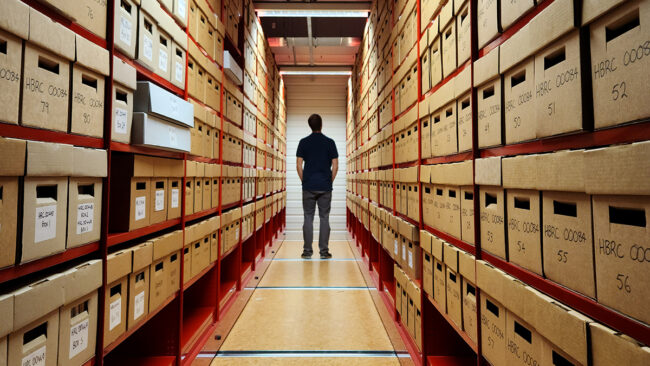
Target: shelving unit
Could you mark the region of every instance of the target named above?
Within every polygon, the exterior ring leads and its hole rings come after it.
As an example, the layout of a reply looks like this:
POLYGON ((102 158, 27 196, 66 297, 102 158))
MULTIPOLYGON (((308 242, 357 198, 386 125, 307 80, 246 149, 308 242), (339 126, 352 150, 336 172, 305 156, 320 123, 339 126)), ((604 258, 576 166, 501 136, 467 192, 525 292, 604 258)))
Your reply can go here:
MULTIPOLYGON (((85 365, 190 365, 216 326, 251 276, 252 271, 285 226, 285 211, 281 210, 259 229, 251 234, 187 282, 183 278, 183 250, 180 251, 179 283, 183 286, 155 309, 151 309, 145 318, 108 345, 103 343, 105 299, 107 275, 106 265, 108 253, 121 249, 173 230, 183 230, 183 241, 186 224, 215 216, 248 203, 254 203, 284 190, 279 190, 244 200, 241 195, 236 202, 185 215, 185 193, 181 197, 181 216, 128 232, 113 232, 109 230, 109 206, 112 200, 123 198, 119 192, 110 192, 110 167, 114 154, 136 154, 181 160, 186 167, 188 161, 252 168, 260 170, 273 170, 272 160, 265 160, 253 166, 223 161, 222 139, 219 148, 219 159, 214 159, 177 152, 116 142, 111 139, 113 73, 112 56, 117 57, 136 69, 137 80, 149 81, 186 100, 190 99, 188 93, 187 60, 185 66, 185 88, 179 88, 118 51, 114 47, 113 32, 115 0, 106 0, 107 16, 107 39, 101 39, 74 22, 67 19, 48 5, 35 0, 21 0, 25 3, 99 46, 108 50, 111 67, 105 85, 104 116, 104 138, 96 138, 9 124, 0 123, 0 136, 31 140, 60 143, 107 150, 108 176, 103 179, 101 233, 100 241, 73 248, 51 256, 0 270, 0 284, 9 285, 59 268, 64 269, 88 259, 101 259, 103 263, 102 284, 99 290, 97 336, 96 355, 85 365)), ((242 42, 237 46, 226 36, 226 47, 243 66, 242 42)), ((216 63, 189 34, 189 30, 181 26, 189 42, 195 42, 207 59, 216 63)), ((222 113, 213 111, 219 120, 223 132, 224 122, 230 122, 222 113)), ((238 20, 241 41, 244 33, 244 16, 238 20)), ((224 111, 224 88, 221 88, 220 103, 224 111)), ((214 13, 222 19, 223 8, 214 13)), ((208 0, 195 0, 206 3, 211 10, 208 0)), ((185 173, 182 182, 184 188, 186 181, 185 173)), ((218 197, 221 203, 221 185, 218 197)), ((219 235, 219 252, 222 243, 219 235)), ((268 147, 277 151, 280 147, 268 147)), ((222 73, 224 67, 217 65, 222 73)))
MULTIPOLYGON (((488 148, 478 148, 478 100, 476 87, 470 86, 472 117, 472 150, 430 158, 422 158, 421 135, 422 128, 420 118, 417 119, 418 155, 413 162, 395 163, 396 121, 415 107, 419 110, 420 102, 432 97, 435 92, 469 68, 470 80, 474 80, 474 63, 517 33, 536 16, 556 0, 539 2, 528 12, 483 48, 478 47, 477 14, 478 0, 469 0, 471 54, 468 60, 422 95, 422 73, 420 41, 426 34, 432 22, 420 31, 421 17, 420 1, 416 0, 418 37, 410 52, 417 52, 417 88, 418 96, 416 102, 396 115, 396 95, 391 83, 395 76, 396 65, 389 61, 389 79, 384 87, 378 86, 376 105, 381 106, 385 101, 378 98, 383 95, 392 96, 390 128, 392 136, 392 164, 371 168, 370 153, 358 154, 384 126, 379 108, 374 112, 379 122, 376 130, 370 131, 362 122, 370 121, 369 113, 373 111, 372 103, 358 106, 375 77, 384 57, 376 39, 371 39, 365 54, 369 57, 376 51, 379 55, 374 69, 360 67, 372 64, 361 59, 354 69, 351 86, 348 91, 348 122, 354 125, 348 129, 348 180, 351 174, 469 161, 488 157, 543 153, 567 149, 583 149, 650 140, 650 121, 646 120, 599 130, 590 130, 525 142, 488 148)), ((392 180, 392 197, 383 197, 383 190, 378 190, 379 202, 365 196, 355 187, 355 194, 368 202, 379 207, 458 248, 482 260, 593 319, 646 344, 650 344, 650 327, 605 306, 586 296, 580 294, 498 257, 481 250, 479 200, 474 198, 474 245, 423 224, 423 207, 420 199, 419 221, 413 220, 380 203, 384 198, 392 199, 394 208, 396 204, 395 180, 392 180)), ((472 341, 462 329, 458 327, 428 294, 422 290, 422 320, 421 324, 423 348, 420 352, 414 344, 407 345, 415 365, 483 365, 488 363, 482 355, 480 321, 477 325, 478 343, 472 341)), ((368 266, 384 303, 395 316, 395 321, 407 342, 412 341, 401 324, 394 304, 395 284, 391 254, 374 239, 369 230, 370 220, 367 215, 365 222, 348 208, 347 213, 347 226, 368 266)), ((392 32, 404 10, 392 9, 398 2, 387 2, 388 11, 392 10, 392 32)), ((371 14, 363 37, 368 37, 368 27, 378 14, 371 14)), ((479 197, 478 185, 473 185, 474 197, 479 197)), ((480 289, 476 288, 477 305, 481 299, 480 289)), ((378 12, 377 0, 372 3, 373 11, 378 12)), ((440 8, 433 15, 432 20, 441 14, 440 8)), ((375 22, 375 33, 379 32, 379 22, 375 22)), ((391 54, 395 52, 394 45, 385 44, 391 49, 391 54)), ((477 307, 477 319, 481 319, 480 308, 477 307)), ((418 190, 422 191, 422 183, 418 183, 418 190)))

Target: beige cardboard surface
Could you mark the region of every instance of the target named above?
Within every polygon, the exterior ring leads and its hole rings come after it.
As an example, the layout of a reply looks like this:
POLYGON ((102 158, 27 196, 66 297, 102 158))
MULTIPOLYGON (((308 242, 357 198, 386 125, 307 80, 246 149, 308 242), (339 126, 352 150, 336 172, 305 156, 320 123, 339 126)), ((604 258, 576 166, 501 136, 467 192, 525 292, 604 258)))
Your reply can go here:
POLYGON ((469 282, 464 277, 461 279, 462 289, 461 287, 462 305, 463 329, 470 338, 475 342, 477 342, 477 335, 478 329, 477 314, 476 291, 474 284, 469 282))
POLYGON ((536 136, 536 114, 535 103, 536 91, 535 68, 534 60, 532 57, 525 60, 517 66, 507 71, 503 78, 505 140, 506 144, 510 144, 534 139, 536 136))
POLYGON ((585 175, 585 192, 593 194, 615 194, 646 195, 650 194, 650 182, 648 175, 650 170, 648 166, 649 162, 647 158, 650 153, 650 143, 645 141, 626 145, 614 146, 586 151, 584 155, 584 172, 590 172, 585 175))
POLYGON ((542 199, 543 247, 544 274, 550 279, 588 296, 595 297, 595 291, 591 219, 591 204, 589 196, 579 193, 553 192, 542 192, 542 199))
POLYGON ((480 185, 484 185, 501 186, 502 182, 501 165, 501 157, 493 157, 489 158, 475 159, 475 184, 480 185))
POLYGON ((488 147, 502 144, 502 126, 501 122, 502 112, 502 83, 500 78, 496 78, 480 86, 477 91, 478 99, 477 105, 478 107, 478 121, 479 147, 488 147))
POLYGON ((506 330, 506 308, 487 294, 482 293, 480 298, 481 314, 481 337, 482 351, 483 355, 491 364, 498 365, 506 365, 506 342, 505 338, 506 330))
POLYGON ((20 329, 16 329, 8 338, 8 365, 19 365, 29 363, 35 359, 41 359, 40 364, 47 366, 52 366, 57 365, 58 333, 59 325, 59 309, 57 308, 47 314, 43 314, 33 322, 20 329), (45 332, 35 339, 25 344, 24 340, 27 332, 37 329, 44 323, 46 324, 45 332))
POLYGON ((466 186, 461 188, 460 192, 461 196, 460 202, 461 208, 461 239, 465 242, 470 244, 474 244, 474 195, 473 186, 466 186))
POLYGON ((54 53, 68 60, 74 60, 75 54, 75 35, 71 30, 52 20, 47 16, 32 8, 29 8, 29 39, 30 43, 54 53))
POLYGON ((22 39, 28 40, 29 35, 29 23, 30 7, 26 4, 17 0, 8 0, 1 3, 0 6, 0 28, 9 32, 22 39))
POLYGON ((632 365, 636 364, 640 365, 650 363, 650 348, 640 344, 628 337, 597 323, 590 323, 589 328, 591 336, 592 358, 592 364, 595 366, 611 365, 616 363, 632 365))
POLYGON ((70 178, 68 195, 67 238, 66 248, 69 248, 84 244, 99 241, 101 232, 102 194, 102 178, 89 177, 87 178, 70 178))
POLYGON ((73 148, 71 145, 34 141, 27 141, 27 154, 26 175, 33 176, 67 176, 72 174, 73 170, 73 148))
POLYGON ((647 219, 650 215, 650 199, 646 196, 599 196, 592 197, 593 211, 594 243, 597 298, 599 302, 645 323, 650 323, 650 313, 644 303, 644 299, 650 296, 650 287, 643 279, 646 274, 644 267, 647 257, 645 247, 647 247, 650 230, 647 219))
POLYGON ((541 207, 541 200, 539 191, 533 190, 526 190, 508 189, 506 192, 506 211, 508 216, 507 229, 508 247, 509 261, 540 275, 542 275, 542 253, 541 240, 542 236, 541 207))
POLYGON ((504 190, 499 187, 481 186, 479 191, 480 195, 480 216, 481 224, 480 228, 482 249, 487 251, 502 258, 506 259, 506 250, 505 233, 506 229, 505 216, 505 208, 506 206, 504 190))
POLYGON ((108 255, 107 260, 107 283, 111 284, 120 279, 131 273, 132 269, 132 249, 128 248, 108 255))
MULTIPOLYGON (((0 102, 4 107, 0 112, 0 119, 8 123, 18 124, 19 109, 20 105, 19 98, 21 85, 19 81, 22 79, 22 61, 23 55, 22 40, 14 35, 4 31, 0 30, 0 40, 3 44, 4 48, 3 53, 0 57, 0 66, 4 72, 5 76, 0 81, 0 102)), ((0 12, 4 11, 0 8, 0 12)), ((0 29, 2 28, 0 23, 0 29)))
POLYGON ((63 304, 64 298, 64 290, 65 276, 61 274, 55 274, 16 290, 13 294, 14 301, 13 328, 16 331, 29 325, 29 324, 55 310, 63 304))
MULTIPOLYGON (((95 287, 92 292, 72 303, 65 306, 60 309, 59 329, 59 344, 58 353, 59 365, 67 366, 71 366, 86 362, 95 356, 98 310, 98 293, 95 287), (82 311, 78 311, 78 309, 86 309, 82 311)), ((100 269, 101 271, 101 261, 98 261, 100 269)))
POLYGON ((542 352, 543 338, 536 332, 534 328, 527 324, 524 319, 520 318, 511 311, 507 311, 506 318, 506 339, 507 345, 506 360, 506 364, 511 365, 519 365, 542 364, 542 352))

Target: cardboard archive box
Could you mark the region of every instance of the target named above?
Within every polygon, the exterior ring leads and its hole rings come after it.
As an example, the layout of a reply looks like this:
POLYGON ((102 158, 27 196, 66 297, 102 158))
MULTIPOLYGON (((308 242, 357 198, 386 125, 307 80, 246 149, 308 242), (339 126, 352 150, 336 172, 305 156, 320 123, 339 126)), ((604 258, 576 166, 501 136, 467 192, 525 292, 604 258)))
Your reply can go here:
MULTIPOLYGON (((470 57, 470 23, 469 2, 466 1, 456 13, 456 19, 455 17, 457 36, 457 62, 460 68, 470 57)), ((459 0, 455 0, 454 5, 464 2, 459 0)))
POLYGON ((126 0, 114 3, 114 47, 131 59, 135 59, 136 40, 137 34, 138 20, 137 16, 138 8, 136 4, 140 2, 136 0, 126 0))
POLYGON ((462 330, 462 316, 461 277, 459 271, 459 254, 460 250, 454 246, 448 243, 444 243, 444 260, 446 268, 446 303, 447 313, 454 323, 462 330))
POLYGON ((433 269, 434 264, 433 261, 433 257, 431 251, 432 234, 424 230, 420 230, 420 245, 422 249, 422 261, 423 265, 422 280, 422 290, 427 294, 431 296, 433 295, 433 286, 434 288, 433 279, 434 274, 433 269))
POLYGON ((409 292, 409 329, 417 347, 421 350, 422 348, 422 324, 421 317, 422 307, 421 294, 421 290, 416 283, 409 281, 408 294, 409 292))
POLYGON ((194 212, 200 212, 204 210, 203 203, 203 195, 204 193, 203 186, 205 174, 205 164, 201 162, 196 162, 196 172, 195 177, 193 181, 194 185, 194 212))
POLYGON ((102 260, 92 260, 64 272, 65 281, 63 305, 60 310, 59 333, 58 365, 67 366, 81 365, 95 356, 95 346, 97 337, 98 307, 98 290, 102 283, 102 260))
POLYGON ((507 258, 506 241, 505 235, 506 231, 506 210, 505 193, 502 186, 501 163, 501 157, 495 157, 491 158, 477 159, 475 165, 475 181, 479 186, 480 218, 481 222, 480 231, 482 247, 486 251, 505 259, 507 258))
POLYGON ((167 179, 168 194, 167 213, 167 220, 180 217, 181 212, 182 178, 184 174, 184 165, 181 160, 173 159, 162 159, 158 161, 167 165, 168 174, 167 179))
MULTIPOLYGON (((440 215, 438 220, 436 228, 449 234, 457 238, 461 238, 462 225, 461 212, 461 189, 471 189, 472 181, 472 167, 470 161, 457 163, 433 165, 430 171, 431 176, 430 181, 435 184, 436 190, 436 197, 434 198, 438 204, 436 215, 440 215), (442 196, 438 195, 440 189, 442 192, 442 196)), ((473 222, 470 227, 473 231, 473 222)))
POLYGON ((0 310, 4 315, 2 323, 0 323, 0 364, 6 366, 8 357, 7 352, 8 352, 7 337, 13 329, 14 298, 13 294, 5 294, 0 296, 0 310))
POLYGON ((130 248, 125 250, 119 251, 108 255, 107 260, 107 282, 105 297, 104 326, 104 344, 109 345, 127 330, 127 307, 129 299, 128 290, 128 276, 132 271, 132 264, 133 250, 130 248))
POLYGON ((647 264, 650 259, 650 250, 648 250, 650 226, 648 219, 650 215, 650 187, 648 183, 648 157, 650 153, 650 143, 646 141, 638 143, 587 150, 584 157, 585 169, 585 189, 588 194, 594 194, 591 198, 593 217, 596 292, 598 302, 617 310, 646 324, 650 324, 650 314, 644 300, 650 293, 650 287, 644 279, 647 275, 647 264))
POLYGON ((73 147, 69 145, 40 142, 27 141, 27 151, 26 172, 24 181, 22 242, 20 254, 20 263, 42 258, 61 251, 65 250, 68 198, 68 178, 73 170, 73 147))
POLYGON ((420 54, 421 76, 421 95, 426 94, 431 88, 431 49, 429 48, 428 37, 430 30, 427 30, 420 40, 420 54))
POLYGON ((185 185, 184 189, 185 199, 185 215, 191 214, 199 211, 194 209, 194 197, 195 191, 194 186, 197 173, 197 166, 198 162, 192 161, 187 161, 185 165, 185 185))
POLYGON ((477 16, 478 28, 478 44, 479 48, 483 48, 487 44, 500 33, 500 29, 498 13, 500 8, 500 2, 487 0, 479 0, 477 4, 477 10, 478 18, 477 16))
POLYGON ((611 11, 590 25, 591 61, 593 68, 592 76, 594 108, 594 120, 595 128, 602 128, 645 118, 650 115, 650 110, 643 96, 644 87, 650 82, 647 75, 642 71, 648 67, 648 62, 645 56, 645 42, 650 31, 648 22, 650 18, 650 3, 646 0, 639 0, 627 3, 611 11))
POLYGON ((112 101, 113 104, 111 140, 119 142, 126 143, 131 143, 131 134, 133 114, 133 94, 136 88, 136 72, 135 68, 117 57, 113 56, 113 80, 112 101))
POLYGON ((477 320, 476 280, 476 262, 474 256, 464 251, 459 251, 458 258, 459 273, 461 274, 462 325, 462 328, 465 332, 474 342, 478 343, 477 334, 479 324, 477 320))
POLYGON ((166 163, 168 159, 153 158, 152 161, 153 174, 150 183, 151 187, 148 199, 151 203, 149 206, 149 210, 150 224, 158 223, 167 220, 168 215, 170 190, 168 178, 170 175, 170 164, 166 163))
POLYGON ((440 311, 446 313, 446 270, 444 262, 444 242, 435 236, 432 236, 431 246, 431 250, 433 257, 433 299, 437 305, 440 311))
POLYGON ((128 312, 127 329, 131 329, 140 322, 144 320, 149 312, 149 296, 150 290, 149 286, 150 274, 150 268, 153 256, 153 242, 149 241, 132 247, 132 259, 133 257, 132 271, 129 275, 129 293, 128 312))
POLYGON ((641 365, 650 363, 650 348, 639 343, 629 337, 598 323, 590 323, 589 328, 591 339, 591 353, 592 365, 597 366, 603 366, 617 363, 631 365, 641 365))
POLYGON ((75 58, 75 34, 67 28, 34 9, 29 8, 29 39, 24 48, 23 71, 22 79, 23 83, 21 118, 21 124, 25 126, 68 132, 69 97, 70 93, 70 62, 75 58))
POLYGON ((104 125, 105 77, 109 74, 110 58, 107 50, 78 35, 75 35, 76 47, 76 58, 72 68, 72 95, 70 131, 72 133, 97 137, 103 137, 104 125))
POLYGON ((542 233, 541 196, 537 186, 537 179, 544 179, 539 177, 538 154, 502 158, 502 172, 503 186, 506 190, 506 210, 508 219, 507 226, 507 237, 508 257, 509 261, 540 275, 543 275, 542 260, 542 233))
POLYGON ((394 264, 394 269, 395 287, 396 285, 395 292, 395 307, 397 312, 402 316, 402 289, 405 275, 404 274, 397 264, 394 264))
MULTIPOLYGON (((221 220, 221 216, 214 216, 208 220, 210 228, 210 235, 211 239, 210 244, 210 263, 216 262, 219 257, 219 244, 220 234, 221 220)), ((251 229, 254 230, 254 228, 251 229)))
POLYGON ((422 278, 422 265, 421 267, 422 256, 421 249, 419 245, 419 233, 418 228, 405 221, 399 221, 400 240, 402 241, 402 251, 404 262, 402 266, 409 277, 414 280, 418 280, 422 278))
POLYGON ((478 119, 479 147, 488 147, 502 144, 502 82, 499 72, 499 47, 497 47, 474 63, 474 77, 473 84, 477 89, 478 99, 477 103, 478 111, 478 119))
MULTIPOLYGON (((155 310, 165 302, 176 290, 168 287, 171 267, 168 259, 171 254, 178 254, 182 246, 182 231, 178 230, 152 239, 152 261, 150 269, 149 294, 149 311, 151 312, 155 310)), ((176 270, 176 276, 179 276, 178 270, 176 270)))
POLYGON ((8 0, 0 4, 0 37, 0 41, 4 46, 3 52, 0 56, 0 67, 3 71, 3 76, 0 80, 0 103, 3 107, 0 111, 0 120, 6 123, 18 124, 19 110, 21 104, 19 100, 22 76, 23 50, 22 41, 28 39, 29 35, 29 24, 30 8, 23 2, 16 0, 8 0))
POLYGON ((110 230, 113 232, 119 232, 130 231, 151 225, 151 210, 151 178, 153 175, 153 167, 155 160, 151 157, 140 155, 124 155, 116 154, 113 158, 114 164, 111 165, 111 190, 128 194, 129 199, 115 200, 110 206, 110 230))
POLYGON ((191 140, 189 128, 182 127, 150 114, 137 112, 133 114, 132 135, 132 144, 157 148, 174 151, 190 152, 191 146, 191 140))
POLYGON ((415 221, 419 221, 420 217, 420 200, 419 183, 418 174, 420 169, 417 167, 410 167, 412 168, 407 168, 402 172, 401 176, 407 188, 405 192, 406 196, 407 208, 406 213, 409 218, 415 221))
POLYGON ((213 167, 216 165, 205 163, 204 166, 203 187, 202 201, 202 206, 204 210, 209 209, 213 207, 212 202, 212 195, 213 191, 212 186, 213 167))
POLYGON ((47 366, 57 365, 59 334, 59 308, 63 305, 65 276, 59 273, 48 277, 19 289, 12 293, 13 301, 13 331, 8 337, 8 360, 7 365, 41 364, 47 366))
POLYGON ((477 285, 481 290, 480 302, 481 312, 481 341, 483 355, 492 365, 506 365, 506 308, 502 303, 504 296, 503 292, 504 282, 508 280, 508 276, 500 270, 495 268, 483 261, 477 261, 476 272, 477 285))
MULTIPOLYGON (((442 74, 444 79, 453 73, 457 67, 457 36, 456 32, 457 24, 454 20, 445 25, 441 19, 440 25, 441 29, 440 35, 441 39, 442 74)), ((442 8, 447 7, 450 9, 453 7, 453 2, 449 2, 442 8)))
POLYGON ((458 152, 457 137, 457 116, 456 103, 454 99, 455 85, 453 80, 446 83, 437 90, 432 97, 428 98, 429 105, 428 108, 431 113, 431 155, 434 157, 452 154, 458 152))
POLYGON ((7 138, 0 138, 0 155, 6 158, 0 162, 0 189, 3 193, 0 203, 0 267, 6 267, 15 264, 19 221, 18 213, 19 197, 19 179, 25 174, 26 141, 7 138))
POLYGON ((472 146, 472 138, 473 134, 472 127, 472 118, 471 95, 470 89, 472 84, 471 75, 471 69, 466 66, 454 79, 454 84, 456 104, 458 143, 458 151, 461 152, 470 150, 472 146))
POLYGON ((564 151, 538 156, 538 172, 562 171, 566 173, 558 175, 553 179, 543 180, 537 179, 538 185, 542 190, 542 211, 543 235, 542 239, 543 269, 546 277, 567 287, 593 298, 596 292, 594 276, 594 252, 592 232, 592 208, 590 196, 584 193, 585 189, 584 151, 580 150, 564 151))
POLYGON ((211 238, 210 224, 205 220, 194 225, 194 236, 191 261, 192 261, 191 277, 193 278, 200 274, 203 270, 209 266, 210 262, 211 238))
POLYGON ((66 249, 100 240, 101 228, 102 200, 103 179, 107 174, 107 155, 105 150, 90 149, 78 147, 73 147, 73 164, 71 176, 69 180, 68 197, 67 238, 66 249))
POLYGON ((535 70, 534 58, 531 57, 509 70, 503 75, 504 107, 505 144, 509 144, 536 139, 536 120, 535 99, 536 95, 535 70))
POLYGON ((155 45, 158 38, 158 29, 157 24, 153 16, 152 11, 159 6, 155 0, 142 0, 141 5, 138 9, 137 47, 136 48, 136 60, 145 67, 151 71, 155 71, 156 67, 155 63, 154 52, 156 48, 155 45))

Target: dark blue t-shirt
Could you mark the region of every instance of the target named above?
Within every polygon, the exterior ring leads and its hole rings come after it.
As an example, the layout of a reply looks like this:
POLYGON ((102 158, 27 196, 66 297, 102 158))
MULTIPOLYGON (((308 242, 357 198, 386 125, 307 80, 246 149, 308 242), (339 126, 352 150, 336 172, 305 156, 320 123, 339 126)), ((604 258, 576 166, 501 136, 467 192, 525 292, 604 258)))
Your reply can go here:
POLYGON ((300 140, 297 151, 296 156, 302 158, 305 163, 303 173, 302 189, 309 191, 332 191, 332 177, 331 166, 332 160, 338 158, 338 152, 334 141, 321 133, 312 133, 312 134, 300 140))

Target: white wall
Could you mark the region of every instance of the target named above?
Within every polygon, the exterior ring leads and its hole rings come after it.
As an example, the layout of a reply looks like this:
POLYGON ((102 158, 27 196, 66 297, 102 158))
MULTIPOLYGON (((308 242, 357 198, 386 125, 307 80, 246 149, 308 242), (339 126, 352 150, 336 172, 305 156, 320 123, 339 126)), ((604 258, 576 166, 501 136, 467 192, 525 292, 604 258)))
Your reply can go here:
MULTIPOLYGON (((296 151, 300 139, 312 133, 306 121, 311 113, 319 113, 323 119, 323 133, 335 141, 339 155, 339 172, 333 186, 332 209, 330 214, 331 240, 345 239, 345 187, 346 107, 346 96, 347 76, 288 76, 284 77, 287 95, 287 239, 294 240, 302 240, 303 213, 302 208, 302 190, 299 178, 296 171, 296 151)), ((314 222, 314 246, 317 247, 319 221, 317 213, 314 222)))

